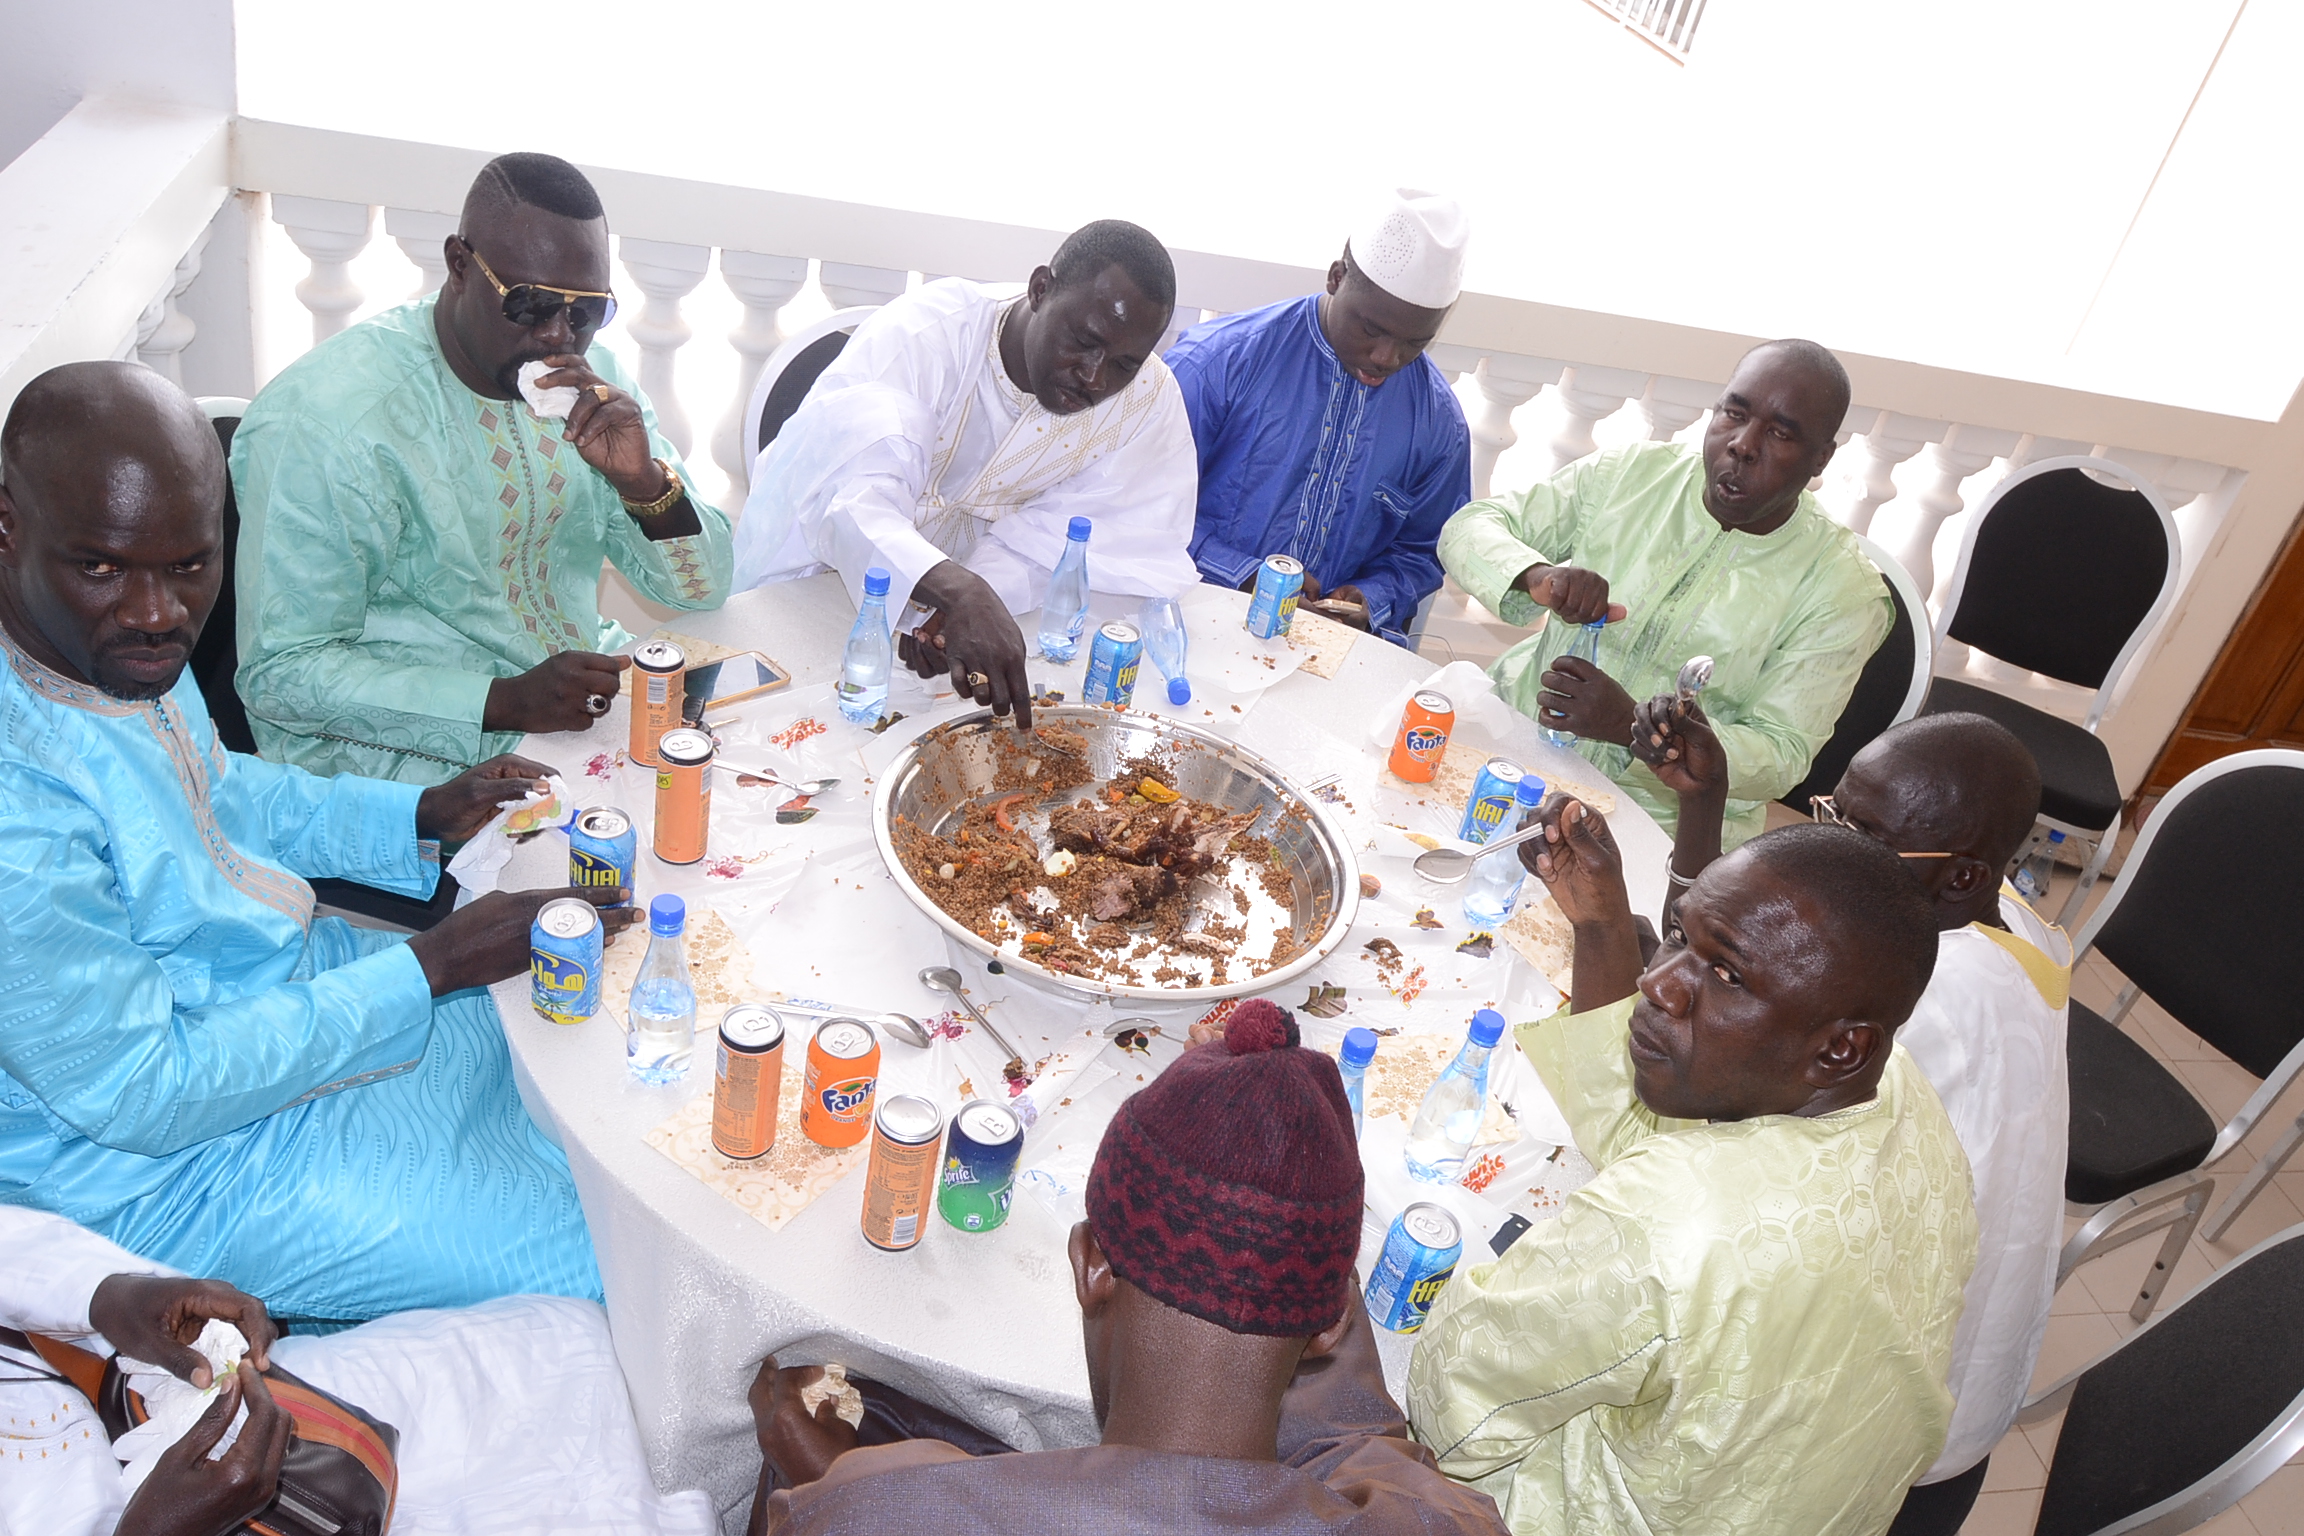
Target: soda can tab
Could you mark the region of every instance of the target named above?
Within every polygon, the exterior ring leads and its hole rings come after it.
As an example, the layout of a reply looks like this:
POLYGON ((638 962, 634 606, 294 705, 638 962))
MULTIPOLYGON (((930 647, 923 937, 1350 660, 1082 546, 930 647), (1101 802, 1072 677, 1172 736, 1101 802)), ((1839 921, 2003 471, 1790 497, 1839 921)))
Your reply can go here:
POLYGON ((938 1145, 943 1128, 941 1114, 929 1099, 912 1095, 894 1095, 882 1100, 874 1117, 873 1134, 860 1226, 867 1241, 884 1250, 902 1251, 918 1244, 927 1212, 935 1199, 938 1174, 938 1145))
POLYGON ((869 1026, 855 1019, 831 1019, 820 1025, 809 1045, 803 1086, 802 1131, 812 1142, 832 1149, 857 1146, 870 1133, 881 1051, 877 1037, 869 1026))
POLYGON ((740 1004, 726 1010, 719 1031, 711 1138, 712 1145, 721 1155, 737 1160, 755 1160, 773 1149, 777 1136, 786 1030, 782 1017, 764 1004, 740 1004))
POLYGON ((991 1231, 1004 1223, 1010 1208, 1020 1155, 1023 1127, 1014 1110, 992 1100, 979 1099, 965 1103, 955 1116, 947 1136, 937 1201, 940 1216, 950 1225, 964 1232, 991 1231))
POLYGON ((1444 754, 1454 721, 1453 705, 1445 695, 1433 690, 1416 691, 1407 707, 1386 766, 1402 781, 1428 783, 1433 779, 1444 754))
POLYGON ((1126 708, 1132 701, 1143 654, 1142 634, 1135 625, 1122 621, 1113 621, 1102 626, 1095 636, 1083 684, 1083 700, 1091 704, 1114 704, 1126 708))
POLYGON ((531 975, 533 1004, 538 1014, 556 1024, 577 1024, 593 1016, 600 1006, 604 930, 598 913, 589 901, 571 897, 552 900, 541 908, 531 926, 531 975))
POLYGON ((1461 1229, 1454 1215, 1431 1201, 1409 1205, 1390 1225, 1383 1248, 1365 1291, 1367 1312, 1378 1325, 1396 1333, 1412 1333, 1420 1329, 1440 1291, 1451 1278, 1462 1251, 1461 1229))
POLYGON ((1300 562, 1289 556, 1276 554, 1267 557, 1259 567, 1245 626, 1252 635, 1264 639, 1284 637, 1289 633, 1304 583, 1304 568, 1300 562))
POLYGON ((654 843, 655 856, 667 863, 692 864, 704 859, 708 843, 711 769, 715 753, 713 738, 702 730, 684 727, 666 732, 658 746, 663 761, 656 774, 657 796, 654 843))
MULTIPOLYGON (((581 812, 569 827, 569 886, 579 890, 624 890, 628 893, 635 889, 636 831, 630 815, 618 808, 596 808, 581 812)), ((629 893, 625 901, 617 905, 630 905, 629 893)))
POLYGON ((629 759, 644 766, 662 767, 659 746, 662 736, 680 724, 684 700, 685 654, 677 644, 659 638, 640 645, 633 653, 634 671, 629 748, 629 759))
POLYGON ((1524 773, 1519 766, 1504 758, 1490 758, 1477 773, 1457 834, 1459 840, 1479 845, 1484 844, 1515 819, 1515 794, 1524 773))

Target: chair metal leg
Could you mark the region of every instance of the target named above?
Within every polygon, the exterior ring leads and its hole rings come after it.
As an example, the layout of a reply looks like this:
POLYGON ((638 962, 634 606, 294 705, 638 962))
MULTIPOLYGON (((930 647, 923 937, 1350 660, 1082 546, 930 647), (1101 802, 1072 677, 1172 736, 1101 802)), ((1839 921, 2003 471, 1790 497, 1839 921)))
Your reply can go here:
POLYGON ((2304 1145, 2304 1113, 2300 1115, 2288 1131, 2242 1179, 2229 1196, 2209 1219, 2204 1233, 2209 1241, 2218 1241, 2268 1181, 2284 1167, 2300 1145, 2304 1145))
MULTIPOLYGON (((2213 1192, 2214 1178, 2199 1172, 2177 1175, 2099 1207, 2066 1243, 2060 1253, 2056 1281, 2059 1288, 2082 1263, 2181 1222, 2187 1240, 2213 1192), (2132 1216, 2170 1206, 2149 1220, 2124 1225, 2132 1216)), ((2174 1251, 2180 1257, 2180 1242, 2174 1251)))
POLYGON ((2090 857, 2072 891, 2059 912, 2056 923, 2068 932, 2073 931, 2087 894, 2096 882, 2118 838, 2120 821, 2116 814, 2113 823, 2092 840, 2094 844, 2090 857))
POLYGON ((2129 1311, 2132 1320, 2140 1324, 2149 1317, 2192 1235, 2198 1227, 2209 1197, 2213 1192, 2213 1180, 2195 1189, 2183 1202, 2178 1215, 2169 1227, 2167 1236, 2129 1311))

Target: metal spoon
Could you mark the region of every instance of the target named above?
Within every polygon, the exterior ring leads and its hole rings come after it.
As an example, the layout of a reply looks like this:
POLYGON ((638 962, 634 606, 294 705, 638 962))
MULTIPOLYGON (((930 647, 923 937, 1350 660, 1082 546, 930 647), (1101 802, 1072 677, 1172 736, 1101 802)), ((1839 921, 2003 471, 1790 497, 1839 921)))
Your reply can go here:
POLYGON ((1115 1039, 1121 1034, 1132 1029, 1142 1030, 1148 1034, 1158 1025, 1151 1017, 1133 1016, 1117 1019, 1107 1025, 1103 1032, 1106 1039, 1115 1039))
POLYGON ((1437 884, 1455 884, 1467 878, 1475 861, 1543 835, 1543 825, 1539 823, 1488 843, 1472 853, 1450 848, 1433 849, 1419 855, 1413 863, 1414 872, 1420 877, 1437 884))
POLYGON ((1683 703, 1693 703, 1697 695, 1709 684, 1715 665, 1713 658, 1707 655, 1699 655, 1689 659, 1679 671, 1676 682, 1676 694, 1683 703))
POLYGON ((871 1013, 779 1000, 766 1004, 781 1013, 794 1013, 819 1019, 842 1018, 852 1019, 872 1025, 889 1033, 908 1044, 925 1050, 933 1044, 932 1038, 920 1024, 910 1016, 894 1011, 871 1013))
POLYGON ((738 769, 739 782, 753 780, 790 789, 804 798, 823 793, 841 782, 840 778, 835 776, 793 781, 762 770, 738 769))
POLYGON ((963 990, 961 974, 949 967, 930 967, 920 970, 918 977, 921 984, 933 990, 946 992, 956 999, 974 1021, 1010 1058, 1009 1066, 1022 1070, 1023 1060, 1021 1054, 985 1017, 963 990))

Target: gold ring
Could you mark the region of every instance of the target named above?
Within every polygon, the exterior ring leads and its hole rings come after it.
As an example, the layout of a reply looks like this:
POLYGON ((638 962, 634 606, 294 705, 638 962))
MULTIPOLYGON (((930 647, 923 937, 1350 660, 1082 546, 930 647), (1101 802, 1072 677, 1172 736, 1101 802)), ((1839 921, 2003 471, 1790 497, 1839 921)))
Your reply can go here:
POLYGON ((605 403, 611 399, 613 392, 610 386, 604 383, 599 383, 592 386, 593 393, 600 402, 605 403))
POLYGON ((989 682, 988 676, 980 672, 970 672, 967 676, 967 682, 971 691, 984 688, 989 682))

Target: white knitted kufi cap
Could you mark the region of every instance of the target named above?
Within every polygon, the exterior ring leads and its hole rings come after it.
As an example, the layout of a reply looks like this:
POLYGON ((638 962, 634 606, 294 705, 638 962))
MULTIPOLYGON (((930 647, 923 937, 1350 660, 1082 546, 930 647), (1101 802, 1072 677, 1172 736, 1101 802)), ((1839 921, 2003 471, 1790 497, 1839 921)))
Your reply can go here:
POLYGON ((1349 248, 1356 266, 1377 286, 1405 302, 1427 308, 1446 308, 1459 297, 1469 226, 1464 210, 1454 199, 1401 187, 1350 237, 1349 248))

